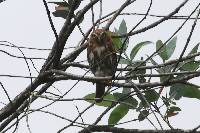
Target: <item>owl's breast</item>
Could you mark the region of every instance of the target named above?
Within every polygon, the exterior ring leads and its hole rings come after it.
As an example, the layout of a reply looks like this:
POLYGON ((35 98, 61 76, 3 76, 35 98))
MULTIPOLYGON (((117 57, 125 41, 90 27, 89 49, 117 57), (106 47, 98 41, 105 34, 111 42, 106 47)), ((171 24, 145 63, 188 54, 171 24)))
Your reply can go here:
POLYGON ((105 47, 103 46, 98 46, 94 48, 94 53, 97 55, 95 56, 101 57, 103 55, 105 51, 105 47))

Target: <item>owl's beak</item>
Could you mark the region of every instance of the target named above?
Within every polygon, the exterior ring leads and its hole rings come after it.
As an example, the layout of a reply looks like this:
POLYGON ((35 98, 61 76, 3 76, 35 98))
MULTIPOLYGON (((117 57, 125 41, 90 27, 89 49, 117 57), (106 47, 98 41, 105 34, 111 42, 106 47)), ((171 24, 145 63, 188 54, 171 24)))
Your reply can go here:
POLYGON ((99 35, 97 39, 100 44, 101 41, 101 37, 99 35))

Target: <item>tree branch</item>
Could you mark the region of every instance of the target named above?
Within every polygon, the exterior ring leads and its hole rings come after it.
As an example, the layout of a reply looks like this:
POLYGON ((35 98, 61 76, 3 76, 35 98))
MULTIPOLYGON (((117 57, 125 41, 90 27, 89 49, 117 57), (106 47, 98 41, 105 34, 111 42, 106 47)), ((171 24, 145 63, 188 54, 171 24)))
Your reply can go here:
POLYGON ((96 125, 92 126, 89 130, 86 128, 78 132, 80 133, 84 133, 99 132, 105 132, 120 133, 200 133, 200 131, 195 131, 195 132, 191 130, 183 130, 179 129, 175 130, 146 130, 132 129, 128 129, 115 127, 107 126, 96 125))

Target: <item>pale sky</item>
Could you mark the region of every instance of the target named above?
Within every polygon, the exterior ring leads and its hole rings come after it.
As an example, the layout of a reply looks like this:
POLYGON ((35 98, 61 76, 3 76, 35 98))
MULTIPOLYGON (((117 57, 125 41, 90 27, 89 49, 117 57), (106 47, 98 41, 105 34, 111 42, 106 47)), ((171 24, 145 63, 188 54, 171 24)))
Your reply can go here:
MULTIPOLYGON (((51 29, 42 0, 16 0, 18 1, 7 0, 7 1, 0 3, 0 41, 8 41, 18 46, 34 47, 39 48, 51 48, 55 40, 54 35, 51 29)), ((176 103, 182 110, 180 114, 170 119, 171 124, 176 128, 188 129, 192 129, 200 124, 200 117, 197 117, 200 109, 200 101, 195 99, 183 98, 176 103)), ((132 37, 128 49, 128 54, 136 44, 143 41, 150 41, 155 42, 160 39, 166 41, 184 20, 169 20, 155 28, 139 35, 132 37)), ((49 115, 42 113, 34 113, 29 116, 29 123, 32 133, 46 132, 50 133, 54 133, 69 123, 49 115)), ((1 52, 0 53, 1 64, 0 75, 4 74, 29 76, 29 74, 25 61, 13 58, 1 52)), ((76 101, 74 102, 59 102, 45 109, 66 117, 73 120, 78 114, 76 107, 77 105, 80 111, 84 110, 89 104, 85 102, 76 101)), ((30 83, 30 79, 0 77, 0 80, 8 92, 11 98, 13 98, 23 90, 30 83)), ((150 14, 161 15, 166 15, 175 9, 183 0, 168 0, 166 1, 154 0, 150 14)), ((64 98, 81 98, 90 93, 94 92, 95 84, 85 82, 81 82, 64 98)), ((181 31, 177 35, 178 39, 175 53, 172 57, 173 59, 177 58, 183 48, 190 31, 193 20, 190 20, 181 31)), ((149 1, 143 0, 138 0, 131 6, 127 8, 124 12, 145 13, 149 5, 149 1)), ((122 19, 126 20, 129 31, 142 17, 140 16, 120 16, 112 25, 110 29, 112 31, 114 27, 118 27, 122 19)), ((83 115, 84 123, 90 123, 94 122, 99 113, 100 113, 107 108, 102 107, 96 107, 91 109, 83 115)), ((118 8, 125 0, 103 0, 103 14, 106 14, 118 8)), ((146 119, 145 121, 132 123, 120 127, 140 129, 154 129, 146 119)), ((82 38, 82 37, 76 28, 66 44, 66 47, 75 47, 82 38)), ((188 53, 200 40, 199 36, 200 30, 200 23, 198 22, 187 51, 185 52, 188 53)), ((27 57, 41 57, 46 58, 49 51, 22 50, 27 57)), ((187 6, 182 9, 178 15, 188 15, 200 1, 194 0, 190 0, 187 4, 187 6)), ((54 85, 63 93, 73 86, 76 81, 62 81, 54 85)), ((155 51, 155 46, 151 45, 142 49, 137 56, 139 60, 141 56, 146 57, 147 53, 149 55, 155 51)), ((85 17, 84 23, 80 26, 85 33, 91 26, 91 11, 85 17)), ((31 106, 32 110, 47 104, 50 101, 44 100, 36 100, 31 106)), ((25 119, 23 119, 19 124, 18 133, 28 133, 28 131, 25 119)), ((64 22, 64 20, 60 18, 56 18, 52 16, 57 32, 60 30, 64 22)), ((22 56, 19 50, 7 47, 0 46, 0 50, 5 50, 15 55, 22 56)), ((119 122, 122 122, 136 118, 137 116, 134 111, 129 111, 128 115, 119 122)), ((159 19, 157 18, 148 17, 138 28, 143 27, 159 19)), ((0 102, 9 103, 2 89, 0 89, 0 102)), ((35 66, 39 71, 44 61, 42 60, 34 60, 35 66)), ((76 132, 81 129, 76 127, 72 127, 64 131, 66 133, 76 132)), ((86 53, 85 50, 77 60, 86 60, 86 53)), ((74 69, 70 69, 70 73, 79 74, 84 71, 74 69)), ((105 125, 109 116, 107 113, 100 123, 105 125)), ((33 68, 30 63, 33 76, 37 76, 37 72, 33 68)), ((48 5, 52 12, 55 9, 53 3, 48 5)), ((59 94, 54 88, 50 88, 49 91, 59 94)), ((98 16, 98 5, 95 9, 96 19, 98 16)), ((158 127, 154 117, 149 117, 155 124, 158 127)), ((74 49, 65 50, 64 56, 65 55, 74 49)), ((0 109, 4 105, 0 103, 0 109)), ((198 83, 196 78, 193 82, 198 83)), ((86 4, 90 0, 85 0, 86 4)), ((164 127, 168 127, 165 124, 164 127)))

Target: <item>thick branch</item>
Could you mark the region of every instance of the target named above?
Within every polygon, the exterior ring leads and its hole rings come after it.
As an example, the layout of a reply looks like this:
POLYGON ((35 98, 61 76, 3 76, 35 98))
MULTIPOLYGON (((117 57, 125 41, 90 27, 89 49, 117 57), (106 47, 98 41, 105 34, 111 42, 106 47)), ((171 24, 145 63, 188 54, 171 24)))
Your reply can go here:
MULTIPOLYGON (((149 88, 160 86, 167 86, 177 83, 181 83, 188 80, 193 78, 196 77, 200 76, 200 71, 196 71, 195 73, 189 74, 184 76, 180 78, 173 79, 169 81, 160 82, 144 83, 139 83, 138 85, 136 82, 134 86, 133 84, 129 83, 121 83, 113 82, 112 86, 121 87, 135 88, 134 87, 135 85, 137 86, 140 88, 144 88, 151 87, 149 88)), ((53 71, 49 71, 53 73, 59 74, 59 76, 56 76, 49 79, 51 81, 70 80, 68 79, 75 80, 79 80, 91 82, 95 83, 103 80, 108 80, 112 78, 110 77, 94 77, 84 76, 84 77, 82 76, 68 73, 58 70, 51 70, 53 71)))
POLYGON ((42 82, 41 78, 39 77, 35 79, 32 84, 31 84, 23 91, 17 96, 16 96, 14 100, 12 100, 12 103, 7 104, 5 107, 0 110, 0 122, 2 121, 16 111, 21 105, 29 96, 31 92, 35 90, 42 82))
POLYGON ((84 133, 99 132, 105 132, 120 133, 200 133, 200 131, 193 132, 195 131, 191 130, 179 130, 181 129, 173 130, 146 130, 130 129, 120 128, 116 127, 106 126, 95 125, 97 126, 93 125, 95 126, 91 126, 91 128, 87 129, 89 128, 86 128, 80 131, 79 133, 84 133))

